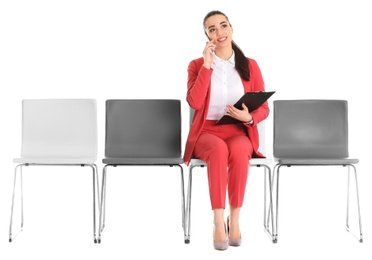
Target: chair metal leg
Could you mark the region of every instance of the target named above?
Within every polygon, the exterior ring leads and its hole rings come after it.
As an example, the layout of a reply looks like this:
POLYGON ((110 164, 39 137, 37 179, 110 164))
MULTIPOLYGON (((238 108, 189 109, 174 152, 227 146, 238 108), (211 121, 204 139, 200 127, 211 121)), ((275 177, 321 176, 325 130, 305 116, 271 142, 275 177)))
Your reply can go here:
MULTIPOLYGON (((20 164, 16 166, 14 175, 13 194, 12 198, 11 215, 9 233, 9 243, 23 230, 24 222, 23 198, 23 174, 22 172, 23 166, 27 166, 30 164, 20 164), (20 176, 20 191, 21 195, 20 199, 21 207, 21 228, 19 232, 13 237, 13 229, 12 231, 13 224, 14 208, 16 192, 17 178, 18 168, 20 168, 19 172, 20 176)), ((97 220, 96 216, 98 210, 99 212, 101 207, 100 204, 99 186, 98 171, 98 167, 94 164, 69 164, 69 166, 82 166, 80 167, 88 166, 92 168, 93 176, 93 230, 94 242, 97 243, 97 220)), ((34 164, 32 165, 46 166, 50 165, 59 166, 65 166, 68 164, 34 164)))
MULTIPOLYGON (((273 204, 272 191, 272 187, 273 183, 271 170, 269 166, 265 165, 255 165, 258 167, 262 166, 265 168, 264 177, 264 226, 265 230, 271 239, 273 243, 277 243, 277 237, 275 232, 274 219, 275 221, 274 215, 273 204), (267 211, 267 195, 266 184, 267 182, 266 175, 268 175, 269 189, 269 208, 267 211), (271 232, 270 229, 270 219, 271 221, 271 232)), ((190 243, 191 217, 191 201, 192 179, 192 172, 193 168, 198 166, 189 166, 189 175, 187 195, 186 213, 185 230, 185 243, 188 244, 190 243)), ((199 167, 204 167, 203 165, 199 167)))
POLYGON ((358 184, 356 167, 353 165, 347 165, 348 167, 348 172, 347 191, 347 205, 346 224, 346 228, 348 232, 349 232, 357 238, 359 242, 363 243, 362 225, 361 220, 361 216, 359 198, 359 191, 358 184), (350 169, 352 166, 354 174, 355 179, 356 191, 357 205, 358 211, 359 231, 359 237, 358 237, 351 232, 349 225, 349 213, 350 189, 350 169))
MULTIPOLYGON (((346 227, 347 231, 357 238, 359 242, 363 243, 363 235, 362 230, 361 215, 359 197, 359 191, 358 184, 356 167, 353 165, 346 165, 344 166, 348 166, 348 171, 347 192, 347 202, 346 223, 346 227), (359 237, 353 234, 350 229, 349 225, 350 193, 350 168, 353 168, 355 180, 356 193, 357 205, 358 214, 359 228, 359 237)), ((282 165, 278 164, 274 166, 273 177, 273 181, 275 184, 275 174, 276 176, 276 210, 275 219, 276 217, 275 224, 275 239, 277 242, 278 232, 278 219, 279 197, 279 170, 282 165)), ((291 166, 289 165, 285 165, 289 167, 291 166)))
POLYGON ((102 233, 105 227, 105 221, 106 203, 106 181, 107 167, 111 165, 105 165, 103 168, 102 176, 101 193, 100 209, 99 221, 99 233, 97 241, 99 244, 101 241, 101 239, 102 233))
POLYGON ((93 227, 94 243, 97 243, 98 241, 97 230, 97 226, 99 227, 99 223, 97 224, 97 210, 100 211, 100 201, 99 186, 98 169, 96 165, 94 164, 89 166, 93 169, 93 227), (97 205, 98 203, 98 207, 97 205))
POLYGON ((274 225, 273 203, 272 196, 272 176, 270 167, 266 165, 259 165, 264 167, 264 219, 264 226, 265 230, 274 244, 275 243, 278 241, 276 241, 274 225), (267 190, 266 186, 267 182, 267 178, 266 175, 268 175, 269 189, 269 208, 267 211, 266 201, 267 203, 267 190), (270 219, 271 221, 271 232, 270 229, 270 219))
POLYGON ((190 166, 189 169, 188 187, 187 192, 187 197, 186 212, 185 225, 185 229, 184 242, 187 244, 191 243, 190 242, 190 233, 191 215, 191 199, 192 181, 192 171, 195 166, 190 166))
MULTIPOLYGON (((97 241, 99 243, 101 242, 102 232, 104 231, 105 225, 106 202, 107 171, 107 167, 111 166, 115 167, 120 165, 111 165, 108 164, 103 167, 102 177, 101 192, 100 208, 99 227, 99 233, 97 241)), ((176 166, 180 167, 181 175, 181 204, 182 222, 182 226, 185 234, 186 213, 185 215, 185 200, 184 183, 184 179, 183 168, 180 164, 176 164, 174 165, 168 165, 171 167, 176 166)), ((155 165, 147 165, 150 166, 166 166, 163 164, 157 164, 155 165)), ((120 166, 130 166, 128 165, 122 165, 120 166)))
POLYGON ((274 218, 275 219, 274 224, 274 229, 273 227, 274 233, 274 237, 273 235, 274 243, 277 243, 278 239, 278 228, 279 204, 279 173, 280 167, 283 165, 277 164, 276 164, 273 169, 272 186, 273 189, 275 182, 275 175, 276 177, 276 182, 275 209, 275 215, 274 213, 274 209, 273 212, 272 218, 274 218))
POLYGON ((180 168, 181 178, 181 205, 182 223, 182 227, 185 233, 185 201, 184 184, 184 178, 183 167, 180 165, 175 165, 178 166, 180 168))
POLYGON ((15 237, 21 232, 22 232, 24 224, 24 213, 23 208, 24 210, 23 203, 23 174, 22 172, 23 166, 27 165, 25 164, 20 164, 15 167, 14 177, 13 190, 12 200, 11 213, 10 223, 9 234, 9 242, 12 242, 15 237), (14 209, 15 199, 16 189, 17 177, 18 167, 20 170, 19 169, 20 179, 20 189, 21 217, 21 226, 19 231, 13 236, 13 229, 12 231, 13 221, 14 209))
MULTIPOLYGON (((264 226, 266 231, 268 226, 269 228, 269 224, 272 214, 271 216, 270 210, 267 209, 267 175, 266 170, 265 168, 264 177, 264 226)), ((271 186, 272 184, 273 183, 268 184, 271 186)), ((269 203, 269 209, 271 205, 269 203)))

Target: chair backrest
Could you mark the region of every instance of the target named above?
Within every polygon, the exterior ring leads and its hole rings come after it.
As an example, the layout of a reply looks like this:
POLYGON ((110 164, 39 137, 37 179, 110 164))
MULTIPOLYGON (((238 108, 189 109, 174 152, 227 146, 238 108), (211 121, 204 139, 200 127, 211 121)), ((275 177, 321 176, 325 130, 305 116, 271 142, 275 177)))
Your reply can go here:
MULTIPOLYGON (((265 120, 263 120, 257 125, 259 133, 259 146, 258 150, 264 155, 266 155, 266 139, 265 137, 266 133, 265 124, 265 120)), ((193 118, 194 113, 194 109, 190 107, 189 119, 189 124, 191 125, 193 118)))
POLYGON ((105 158, 181 158, 181 104, 180 100, 166 99, 115 99, 106 101, 106 124, 105 147, 105 158))
POLYGON ((273 145, 273 153, 275 158, 309 158, 338 159, 348 157, 348 112, 347 101, 343 100, 274 100, 273 145))
POLYGON ((26 99, 22 101, 22 141, 21 158, 28 158, 91 158, 96 159, 97 155, 97 117, 96 100, 92 99, 26 99))

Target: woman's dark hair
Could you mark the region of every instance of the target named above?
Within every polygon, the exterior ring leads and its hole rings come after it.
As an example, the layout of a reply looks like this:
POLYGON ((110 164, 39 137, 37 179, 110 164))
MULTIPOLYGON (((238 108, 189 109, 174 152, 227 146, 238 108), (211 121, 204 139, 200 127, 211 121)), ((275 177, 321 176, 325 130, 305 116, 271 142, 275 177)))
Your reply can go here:
MULTIPOLYGON (((248 61, 242 50, 239 47, 233 40, 232 43, 232 47, 234 51, 235 55, 235 67, 237 71, 241 78, 247 81, 251 80, 250 79, 250 74, 248 61)), ((221 15, 225 16, 230 25, 231 26, 230 22, 228 18, 223 12, 216 10, 209 12, 204 18, 203 22, 204 30, 204 31, 207 36, 207 32, 205 30, 205 23, 208 18, 215 15, 221 15)))

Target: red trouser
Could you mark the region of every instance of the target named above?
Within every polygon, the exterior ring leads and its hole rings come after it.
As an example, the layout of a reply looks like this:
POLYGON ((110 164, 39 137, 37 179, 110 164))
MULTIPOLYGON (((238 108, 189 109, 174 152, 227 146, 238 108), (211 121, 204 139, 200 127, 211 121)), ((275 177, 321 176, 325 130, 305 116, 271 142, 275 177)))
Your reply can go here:
POLYGON ((216 125, 214 120, 207 120, 201 134, 196 143, 194 151, 195 157, 205 161, 207 165, 209 188, 212 209, 225 208, 226 196, 226 189, 228 189, 229 202, 230 206, 237 207, 241 207, 243 203, 248 174, 249 164, 253 151, 252 145, 242 125, 236 124, 216 125))

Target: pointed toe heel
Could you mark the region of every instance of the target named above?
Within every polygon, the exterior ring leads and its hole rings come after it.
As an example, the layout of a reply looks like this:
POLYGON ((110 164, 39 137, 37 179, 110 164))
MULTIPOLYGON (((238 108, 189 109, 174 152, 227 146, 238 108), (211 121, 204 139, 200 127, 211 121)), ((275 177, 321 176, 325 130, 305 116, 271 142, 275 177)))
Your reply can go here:
POLYGON ((229 215, 227 218, 227 226, 228 242, 229 246, 231 246, 236 247, 241 246, 242 242, 241 234, 239 238, 230 238, 229 233, 229 215))
POLYGON ((237 247, 241 246, 242 240, 241 238, 229 238, 229 246, 237 247))
MULTIPOLYGON (((227 250, 229 246, 229 242, 227 238, 226 239, 225 241, 213 241, 213 245, 215 250, 221 250, 219 251, 227 250)), ((226 237, 228 237, 227 234, 226 227, 226 223, 225 226, 225 231, 226 237)), ((214 236, 214 231, 213 233, 213 238, 214 236)))
POLYGON ((227 250, 229 246, 229 245, 228 241, 224 241, 220 242, 213 242, 214 249, 217 250, 224 251, 222 250, 227 250))

